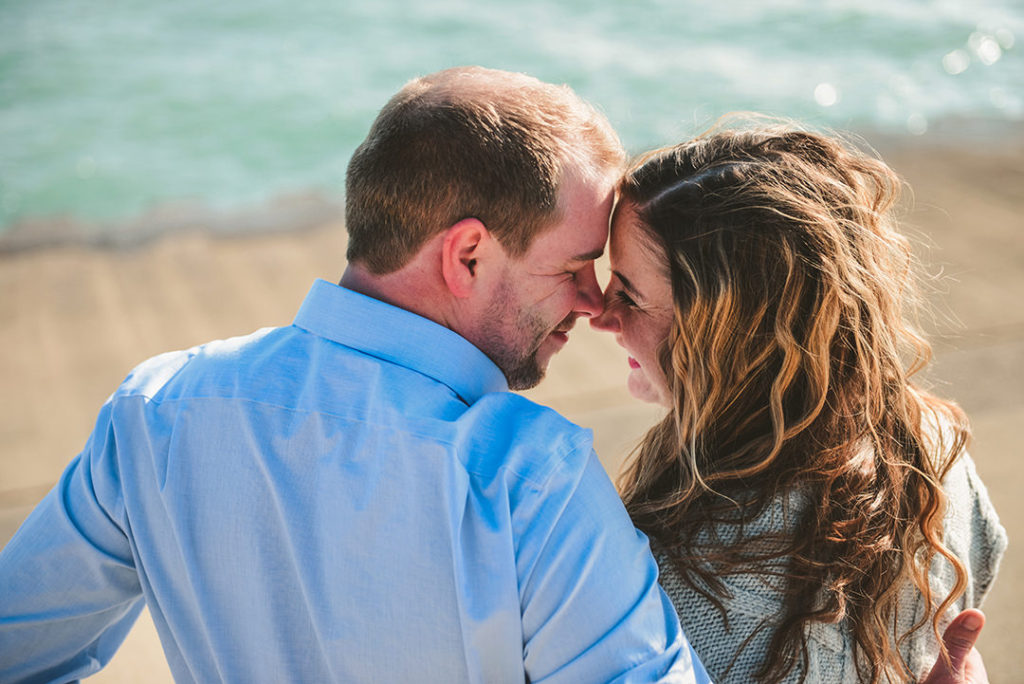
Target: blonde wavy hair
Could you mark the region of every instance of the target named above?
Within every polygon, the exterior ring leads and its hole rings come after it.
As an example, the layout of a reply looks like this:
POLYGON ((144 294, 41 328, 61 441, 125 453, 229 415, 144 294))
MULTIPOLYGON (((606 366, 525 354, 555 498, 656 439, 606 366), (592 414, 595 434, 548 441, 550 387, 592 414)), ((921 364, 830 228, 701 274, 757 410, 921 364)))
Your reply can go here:
POLYGON ((898 648, 906 638, 929 623, 937 639, 940 618, 966 588, 965 566, 942 544, 946 502, 940 482, 965 447, 969 434, 965 416, 955 404, 933 397, 909 381, 930 359, 930 347, 909 321, 917 302, 916 275, 908 241, 897 231, 893 212, 902 188, 898 177, 882 162, 837 138, 763 123, 754 130, 717 129, 690 142, 649 153, 631 167, 621 184, 621 197, 635 210, 650 241, 665 255, 674 297, 674 323, 660 355, 673 400, 669 414, 646 434, 618 483, 634 522, 665 549, 685 580, 724 611, 725 588, 718 578, 731 573, 766 572, 782 563, 788 611, 774 627, 767 658, 757 675, 760 681, 779 682, 808 658, 806 628, 814 622, 841 622, 852 632, 860 676, 867 681, 906 681, 913 677, 898 648), (744 529, 782 495, 799 491, 810 504, 796 513, 792 535, 756 536, 744 529), (909 582, 922 594, 930 610, 906 633, 897 633, 898 595, 909 582), (933 597, 928 580, 929 565, 939 555, 954 566, 958 581, 949 596, 933 597), (724 525, 740 543, 707 543, 724 525))

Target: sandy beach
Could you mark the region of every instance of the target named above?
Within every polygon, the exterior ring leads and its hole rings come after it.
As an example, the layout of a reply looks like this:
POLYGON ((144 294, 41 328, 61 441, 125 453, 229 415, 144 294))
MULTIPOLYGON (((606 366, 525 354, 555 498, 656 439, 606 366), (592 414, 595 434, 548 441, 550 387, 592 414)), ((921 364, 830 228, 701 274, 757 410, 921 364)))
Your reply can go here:
MULTIPOLYGON (((0 444, 0 543, 4 543, 84 443, 101 403, 135 364, 157 353, 290 322, 314 277, 336 281, 344 268, 344 229, 338 222, 312 229, 244 238, 214 238, 198 230, 124 250, 57 247, 0 254, 0 444)), ((932 273, 940 273, 930 297, 939 315, 928 324, 936 359, 928 377, 938 393, 958 399, 971 418, 975 432, 971 451, 1010 536, 1010 548, 985 608, 989 621, 980 644, 993 682, 1019 681, 1022 665, 1018 639, 1024 631, 1024 589, 1013 580, 1024 575, 1024 498, 1024 449, 1014 431, 1024 423, 1024 149, 1019 137, 1001 147, 974 151, 911 140, 879 146, 885 159, 910 182, 916 200, 905 221, 914 240, 932 245, 920 253, 932 273)), ((527 394, 595 431, 596 446, 607 469, 614 474, 631 446, 660 412, 635 401, 625 392, 626 358, 610 336, 594 334, 584 323, 572 335, 572 343, 554 360, 545 384, 527 394)), ((152 623, 144 616, 108 668, 90 682, 171 682, 152 623)))

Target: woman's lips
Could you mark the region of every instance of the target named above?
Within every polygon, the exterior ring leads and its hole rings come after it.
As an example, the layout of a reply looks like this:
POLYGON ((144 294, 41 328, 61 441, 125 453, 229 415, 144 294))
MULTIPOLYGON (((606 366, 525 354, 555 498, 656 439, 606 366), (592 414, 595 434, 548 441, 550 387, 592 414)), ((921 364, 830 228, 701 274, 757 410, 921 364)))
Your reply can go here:
POLYGON ((629 356, 628 361, 629 365, 631 369, 639 369, 640 365, 634 358, 630 357, 629 356))

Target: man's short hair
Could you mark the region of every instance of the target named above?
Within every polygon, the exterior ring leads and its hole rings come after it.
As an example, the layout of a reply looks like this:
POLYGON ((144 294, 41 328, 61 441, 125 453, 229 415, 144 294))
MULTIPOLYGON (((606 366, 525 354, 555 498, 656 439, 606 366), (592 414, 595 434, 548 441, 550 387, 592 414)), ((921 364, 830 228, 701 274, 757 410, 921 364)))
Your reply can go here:
POLYGON ((549 85, 527 75, 463 66, 409 81, 381 110, 364 142, 358 147, 349 163, 346 184, 346 222, 349 238, 347 258, 381 275, 401 268, 431 238, 464 218, 479 218, 512 256, 522 256, 536 236, 559 220, 558 190, 567 172, 595 181, 621 169, 625 156, 620 142, 607 120, 566 86, 549 85))

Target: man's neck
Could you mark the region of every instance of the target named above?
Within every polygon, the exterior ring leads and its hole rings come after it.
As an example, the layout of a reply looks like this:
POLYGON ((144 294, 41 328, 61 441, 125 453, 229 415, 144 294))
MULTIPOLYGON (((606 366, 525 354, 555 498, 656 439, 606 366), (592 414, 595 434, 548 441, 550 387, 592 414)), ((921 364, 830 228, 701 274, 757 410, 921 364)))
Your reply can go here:
POLYGON ((438 302, 438 297, 435 285, 426 274, 414 273, 415 267, 406 267, 394 272, 385 274, 375 274, 360 264, 349 262, 339 282, 340 286, 427 318, 446 327, 452 327, 438 302))
POLYGON ((389 288, 382 282, 386 276, 375 275, 360 265, 349 263, 346 268, 338 284, 348 289, 405 309, 388 294, 389 288))

